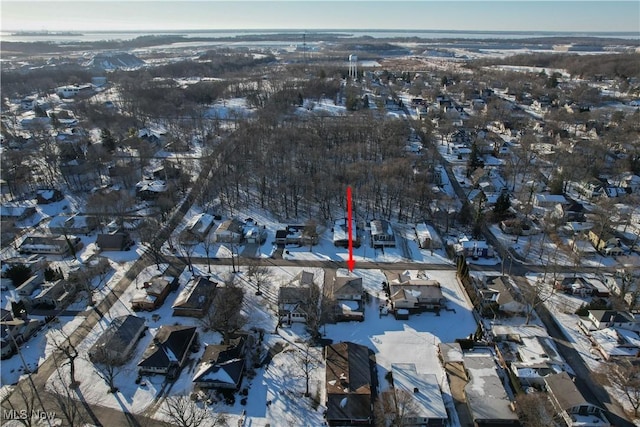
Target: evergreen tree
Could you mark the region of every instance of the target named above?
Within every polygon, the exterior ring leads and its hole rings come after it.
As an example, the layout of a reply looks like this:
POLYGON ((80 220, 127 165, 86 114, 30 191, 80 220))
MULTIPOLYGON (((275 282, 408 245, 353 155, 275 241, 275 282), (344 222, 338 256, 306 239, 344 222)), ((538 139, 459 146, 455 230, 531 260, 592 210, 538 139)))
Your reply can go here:
POLYGON ((507 192, 503 192, 497 199, 495 204, 493 212, 496 221, 500 221, 504 219, 510 207, 510 197, 507 192))
POLYGON ((115 139, 111 133, 107 128, 103 128, 101 131, 101 140, 104 147, 104 148, 110 152, 114 151, 116 147, 116 143, 115 139))

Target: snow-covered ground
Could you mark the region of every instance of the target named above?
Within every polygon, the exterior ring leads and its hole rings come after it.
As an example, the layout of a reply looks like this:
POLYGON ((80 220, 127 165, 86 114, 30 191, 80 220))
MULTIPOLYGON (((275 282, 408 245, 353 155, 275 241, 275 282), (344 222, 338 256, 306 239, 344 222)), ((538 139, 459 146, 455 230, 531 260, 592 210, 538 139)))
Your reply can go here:
MULTIPOLYGON (((304 268, 295 269, 271 267, 271 283, 262 296, 256 296, 245 272, 238 273, 237 284, 246 288, 243 312, 250 318, 246 328, 256 327, 265 330, 264 345, 268 348, 279 342, 284 346, 284 351, 276 355, 267 367, 256 369, 254 378, 246 379, 243 388, 248 387, 247 403, 242 405, 240 395, 232 407, 219 402, 210 409, 226 413, 229 420, 239 419, 243 415, 255 426, 294 424, 316 426, 322 423, 322 405, 313 404, 313 399, 323 403, 324 377, 324 365, 320 348, 312 349, 317 365, 311 376, 311 398, 303 398, 304 378, 295 357, 296 352, 308 337, 302 326, 280 327, 276 333, 273 301, 269 301, 269 295, 277 294, 277 287, 290 281, 304 268), (299 420, 304 420, 305 424, 298 424, 299 420)), ((388 387, 384 376, 393 363, 415 363, 419 372, 437 374, 443 388, 445 401, 454 412, 444 374, 437 359, 436 347, 439 342, 449 342, 473 333, 476 327, 467 298, 457 281, 453 271, 425 271, 419 272, 440 282, 447 301, 448 310, 442 310, 439 315, 427 313, 411 316, 409 320, 396 320, 393 316, 381 316, 378 309, 383 297, 381 286, 384 276, 380 270, 356 270, 352 274, 363 278, 363 285, 370 298, 365 310, 366 316, 364 322, 352 322, 327 325, 322 330, 324 337, 335 342, 350 341, 369 346, 376 354, 378 366, 379 384, 384 388, 388 387)), ((144 385, 136 385, 133 380, 137 374, 137 363, 159 326, 176 322, 187 325, 200 325, 197 319, 171 317, 171 306, 177 295, 173 292, 162 306, 153 312, 135 314, 146 319, 149 330, 137 345, 131 358, 116 378, 117 394, 107 394, 107 385, 99 376, 86 356, 86 352, 115 317, 132 313, 129 301, 136 291, 136 283, 141 283, 155 275, 163 273, 167 266, 162 264, 159 270, 155 265, 145 269, 78 347, 81 357, 76 360, 77 377, 80 382, 80 391, 87 401, 116 409, 136 413, 151 412, 163 419, 162 401, 156 398, 165 387, 163 376, 144 377, 144 385)), ((188 395, 193 390, 192 379, 199 358, 204 350, 203 344, 199 352, 192 355, 189 362, 177 380, 165 392, 167 396, 188 395)), ((211 275, 213 280, 223 281, 230 272, 228 266, 215 266, 209 274, 206 265, 196 265, 196 273, 211 275)), ((47 387, 52 388, 68 380, 68 366, 63 366, 50 378, 47 387)), ((219 343, 221 337, 217 332, 200 333, 201 344, 219 343)), ((316 281, 321 285, 324 279, 322 270, 305 268, 316 275, 316 281)), ((191 275, 186 269, 179 278, 182 288, 191 275)), ((337 274, 348 274, 347 270, 338 270, 337 274)), ((414 277, 418 271, 410 271, 414 277)))

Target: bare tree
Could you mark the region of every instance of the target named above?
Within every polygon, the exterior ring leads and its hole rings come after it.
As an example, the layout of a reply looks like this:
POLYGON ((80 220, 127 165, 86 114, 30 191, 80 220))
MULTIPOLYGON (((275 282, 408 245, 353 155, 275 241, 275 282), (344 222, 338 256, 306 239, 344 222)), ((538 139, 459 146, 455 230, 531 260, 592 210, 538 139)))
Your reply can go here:
POLYGON ((208 427, 221 426, 226 425, 226 420, 223 414, 210 411, 202 407, 194 400, 187 396, 179 395, 166 398, 162 412, 169 420, 172 425, 178 427, 199 427, 203 426, 208 427))
POLYGON ((317 244, 318 238, 318 227, 316 221, 311 218, 305 225, 302 235, 306 239, 309 246, 309 252, 312 252, 313 244, 317 244))
POLYGON ((520 394, 516 399, 517 413, 523 425, 534 427, 544 427, 554 425, 553 418, 555 411, 545 393, 536 392, 531 394, 520 394))
POLYGON ((55 381, 51 383, 53 399, 57 410, 56 413, 59 413, 64 420, 66 425, 70 427, 85 425, 88 420, 84 411, 80 406, 80 402, 76 399, 70 387, 66 387, 61 373, 59 369, 56 370, 59 382, 55 381))
POLYGON ((610 361, 602 365, 598 373, 597 377, 602 384, 608 385, 619 391, 624 396, 631 407, 634 417, 640 415, 640 365, 624 360, 626 361, 610 361))
POLYGON ((242 328, 247 323, 247 318, 241 311, 244 296, 244 292, 241 288, 233 286, 224 286, 216 289, 212 304, 207 312, 201 320, 201 322, 206 330, 214 330, 222 334, 224 343, 228 344, 233 334, 242 328))
POLYGON ((309 398, 310 392, 309 390, 311 375, 318 366, 319 366, 319 362, 313 353, 312 347, 309 342, 305 342, 302 347, 297 350, 295 354, 296 361, 301 372, 305 380, 305 392, 304 396, 309 398))
POLYGON ((526 320, 525 324, 529 324, 536 308, 548 301, 554 295, 554 286, 546 281, 546 274, 542 276, 539 276, 533 284, 523 285, 520 289, 520 293, 523 299, 523 302, 526 306, 526 320))
POLYGON ((255 284, 257 289, 255 295, 262 295, 261 286, 270 284, 271 280, 271 273, 268 267, 261 265, 260 260, 258 259, 251 259, 248 263, 247 275, 255 284))
POLYGON ((192 261, 192 257, 196 247, 197 243, 193 234, 186 230, 185 230, 180 233, 179 238, 180 246, 184 255, 186 258, 189 271, 194 272, 192 261))
POLYGON ((162 224, 155 218, 146 218, 139 227, 139 233, 141 242, 148 250, 153 257, 158 268, 160 267, 162 253, 161 249, 163 243, 158 236, 162 224))
POLYGON ((79 384, 76 379, 75 370, 75 360, 79 357, 79 353, 74 344, 72 344, 69 336, 61 330, 59 330, 59 335, 52 338, 52 341, 55 349, 54 351, 60 352, 66 360, 59 365, 60 366, 69 365, 69 376, 70 374, 69 388, 76 388, 79 384))
POLYGON ((118 389, 115 384, 115 378, 123 372, 122 361, 120 357, 116 356, 113 348, 108 349, 104 347, 98 347, 92 354, 92 360, 95 371, 105 382, 109 387, 109 393, 116 393, 118 389))
POLYGON ((418 407, 411 393, 403 389, 391 387, 391 389, 380 393, 374 405, 374 410, 377 426, 384 427, 390 426, 397 427, 401 427, 413 425, 411 419, 416 417, 418 413, 418 407))
MULTIPOLYGON (((18 383, 13 394, 2 401, 7 403, 10 408, 16 411, 24 410, 28 414, 32 414, 37 412, 39 408, 37 403, 36 392, 35 390, 25 390, 26 382, 18 383), (19 400, 15 403, 20 407, 15 407, 11 397, 18 396, 19 400)), ((38 421, 33 418, 34 417, 29 416, 25 417, 15 417, 22 424, 28 427, 36 426, 38 421)))
POLYGON ((206 256, 207 260, 207 264, 208 272, 211 273, 211 269, 210 254, 214 247, 215 243, 215 236, 212 232, 207 234, 200 239, 200 243, 202 243, 206 256))

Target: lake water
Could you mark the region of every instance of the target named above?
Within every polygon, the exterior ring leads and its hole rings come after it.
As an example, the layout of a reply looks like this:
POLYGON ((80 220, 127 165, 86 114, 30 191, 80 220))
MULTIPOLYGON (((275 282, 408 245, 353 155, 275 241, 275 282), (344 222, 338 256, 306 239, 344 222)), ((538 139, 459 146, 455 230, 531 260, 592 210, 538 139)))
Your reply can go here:
MULTIPOLYGON (((328 30, 320 30, 306 31, 307 36, 328 33, 354 37, 367 36, 378 38, 405 37, 416 37, 426 39, 454 38, 459 39, 519 39, 545 37, 593 37, 618 38, 634 40, 640 40, 640 32, 580 32, 514 31, 453 31, 431 30, 328 30)), ((188 38, 198 37, 223 38, 251 35, 290 34, 305 34, 304 30, 213 30, 203 31, 185 30, 187 31, 126 32, 86 32, 75 34, 63 34, 47 33, 32 35, 24 35, 7 32, 0 32, 0 40, 4 41, 25 42, 43 41, 64 42, 86 42, 104 40, 128 40, 147 35, 182 35, 188 38)))

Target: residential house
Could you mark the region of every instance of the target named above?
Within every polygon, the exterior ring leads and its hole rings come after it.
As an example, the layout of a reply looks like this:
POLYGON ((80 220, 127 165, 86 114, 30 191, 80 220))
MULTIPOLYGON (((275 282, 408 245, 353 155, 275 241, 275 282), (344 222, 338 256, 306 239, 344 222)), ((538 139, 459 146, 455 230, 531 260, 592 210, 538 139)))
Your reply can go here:
POLYGON ((385 220, 374 220, 370 222, 371 244, 372 248, 389 247, 395 247, 396 245, 394 232, 389 222, 385 220))
POLYGON ((32 205, 13 203, 4 203, 0 208, 0 218, 4 221, 10 221, 14 223, 20 221, 24 220, 36 213, 36 208, 32 205))
MULTIPOLYGON (((347 219, 343 218, 335 221, 333 229, 333 240, 334 246, 347 248, 349 244, 349 228, 347 219)), ((354 248, 358 248, 360 245, 360 241, 357 230, 357 225, 355 220, 352 220, 351 227, 351 232, 352 244, 354 248)))
POLYGON ((510 289, 505 282, 509 278, 500 276, 495 277, 487 277, 483 287, 477 290, 483 308, 494 312, 498 312, 510 315, 517 315, 525 313, 527 308, 526 305, 514 299, 510 289))
POLYGON ((332 283, 324 289, 325 295, 328 299, 334 303, 333 310, 334 319, 338 321, 345 321, 356 320, 360 321, 364 320, 363 287, 362 278, 353 276, 337 276, 336 274, 332 283))
POLYGON ((311 228, 304 225, 287 225, 285 229, 277 230, 275 236, 275 244, 284 245, 292 244, 302 246, 316 245, 319 241, 318 233, 311 229, 311 228))
POLYGON ((422 249, 429 249, 433 250, 438 249, 442 249, 443 245, 439 235, 436 231, 431 225, 424 223, 418 223, 415 227, 415 232, 419 247, 422 249))
POLYGON ((329 426, 364 425, 372 426, 373 418, 373 401, 376 395, 376 386, 375 357, 373 353, 368 347, 350 342, 340 342, 325 347, 324 354, 326 362, 326 412, 325 417, 329 426))
POLYGON ((172 307, 174 316, 196 317, 201 318, 207 313, 212 302, 217 283, 211 281, 207 278, 200 276, 194 276, 185 286, 176 299, 172 307))
POLYGON ((43 322, 37 319, 19 318, 13 318, 5 314, 4 319, 0 323, 0 352, 3 359, 12 356, 17 349, 18 346, 29 339, 33 335, 42 327, 43 322))
POLYGON ((259 226, 252 218, 247 218, 242 228, 243 237, 243 241, 249 244, 262 244, 266 241, 267 235, 265 226, 259 226))
POLYGON ((64 309, 72 302, 76 292, 76 284, 60 279, 53 282, 46 282, 41 285, 41 291, 29 301, 35 306, 44 306, 60 310, 64 309))
POLYGON ((393 389, 396 393, 401 391, 412 397, 408 405, 411 409, 408 413, 404 414, 402 425, 408 427, 413 426, 417 427, 424 426, 439 426, 444 427, 448 419, 447 411, 443 400, 441 391, 437 376, 433 374, 418 373, 415 364, 407 363, 391 364, 391 368, 393 383, 393 389))
POLYGON ((631 313, 622 311, 610 310, 589 310, 588 314, 588 318, 595 327, 597 329, 602 329, 611 327, 631 330, 636 331, 640 331, 640 321, 634 317, 631 313))
POLYGON ((241 243, 243 238, 243 226, 244 224, 240 221, 234 218, 235 219, 231 219, 223 221, 214 232, 215 236, 215 241, 221 243, 241 243))
POLYGON ((605 415, 605 411, 597 406, 587 401, 578 389, 573 381, 566 372, 548 376, 545 380, 546 387, 549 398, 557 412, 569 427, 577 426, 581 426, 596 427, 594 426, 607 427, 611 426, 605 415))
POLYGON ((123 364, 128 360, 137 344, 147 328, 144 319, 133 315, 125 315, 114 318, 111 323, 107 328, 99 337, 89 350, 88 353, 90 360, 94 363, 104 363, 123 364))
POLYGON ((54 217, 49 221, 48 226, 49 229, 52 234, 58 234, 62 235, 69 234, 87 234, 96 229, 99 223, 97 217, 75 214, 70 216, 62 215, 58 215, 54 217))
POLYGON ((573 183, 572 187, 576 191, 583 196, 590 199, 602 195, 603 188, 602 187, 602 182, 596 179, 587 180, 573 183))
POLYGON ((185 232, 192 236, 192 240, 196 243, 203 240, 208 234, 215 224, 213 216, 209 214, 205 213, 200 213, 191 218, 184 228, 185 232))
POLYGON ((497 425, 510 426, 520 426, 519 419, 505 390, 502 379, 498 374, 494 357, 490 354, 478 352, 464 354, 464 365, 470 381, 463 387, 467 404, 474 426, 493 426, 497 425))
POLYGON ((623 177, 621 186, 632 193, 632 194, 636 194, 640 193, 640 176, 632 174, 623 177))
POLYGON ((621 296, 627 305, 631 308, 640 307, 640 281, 632 280, 630 276, 627 278, 622 274, 617 274, 613 275, 609 275, 605 276, 605 285, 616 295, 621 296))
POLYGON ((145 350, 138 365, 140 374, 158 374, 165 375, 169 378, 176 378, 182 368, 185 364, 189 357, 190 350, 197 344, 197 328, 192 326, 172 325, 163 325, 158 330, 153 339, 145 350))
POLYGON ((469 239, 466 236, 461 238, 456 246, 456 253, 475 259, 481 258, 491 258, 495 256, 493 248, 490 247, 486 241, 482 240, 469 239))
POLYGON ((588 231, 587 237, 592 244, 601 254, 614 256, 621 255, 625 252, 621 247, 620 239, 616 238, 610 231, 604 230, 601 231, 592 229, 588 231))
POLYGON ((616 359, 629 359, 634 360, 640 357, 640 332, 621 328, 608 327, 603 329, 591 331, 589 338, 592 344, 603 356, 605 360, 616 359))
POLYGON ((242 334, 230 340, 229 345, 207 345, 202 356, 200 363, 196 369, 193 381, 196 386, 202 389, 219 389, 236 390, 240 387, 247 363, 246 355, 251 347, 253 341, 251 335, 247 334, 242 334))
POLYGON ((574 295, 587 296, 594 295, 596 290, 589 282, 588 280, 582 277, 577 277, 573 276, 569 277, 560 278, 555 281, 555 288, 574 295))
POLYGON ((54 189, 41 189, 36 192, 36 200, 39 205, 45 204, 49 204, 60 201, 64 199, 64 194, 60 190, 54 189))
POLYGON ((62 86, 55 89, 56 93, 62 98, 71 98, 76 96, 85 95, 92 93, 92 85, 88 84, 84 84, 80 85, 77 84, 73 85, 62 86))
POLYGON ((280 324, 285 324, 289 325, 295 322, 306 322, 309 314, 311 299, 311 289, 307 286, 282 286, 279 288, 278 299, 278 314, 280 324))
POLYGON ((43 277, 38 275, 33 275, 24 282, 16 288, 16 293, 21 297, 29 297, 33 294, 35 290, 39 288, 43 282, 43 277))
POLYGON ((168 186, 165 181, 159 180, 142 180, 136 184, 136 194, 140 199, 145 200, 154 200, 156 199, 168 190, 168 186))
POLYGON ((57 235, 51 235, 29 234, 19 246, 19 252, 23 254, 37 254, 60 255, 65 255, 69 253, 72 248, 76 252, 82 245, 81 239, 72 235, 63 236, 57 235))
POLYGON ((128 232, 124 231, 116 231, 111 233, 105 234, 98 234, 96 241, 97 248, 101 251, 125 251, 129 250, 134 243, 130 236, 128 232))
POLYGON ((444 296, 439 282, 435 280, 424 279, 420 278, 412 278, 406 273, 400 273, 388 271, 385 274, 389 288, 389 300, 392 310, 396 313, 409 313, 430 310, 438 311, 444 303, 444 296))
POLYGON ((536 207, 548 209, 553 208, 558 204, 563 205, 568 205, 569 203, 566 198, 562 195, 543 194, 539 193, 534 195, 533 206, 536 207))
POLYGON ((143 283, 142 289, 135 293, 131 301, 132 308, 134 311, 143 310, 151 311, 161 306, 164 302, 170 291, 177 289, 178 283, 178 277, 162 276, 157 276, 143 283))

